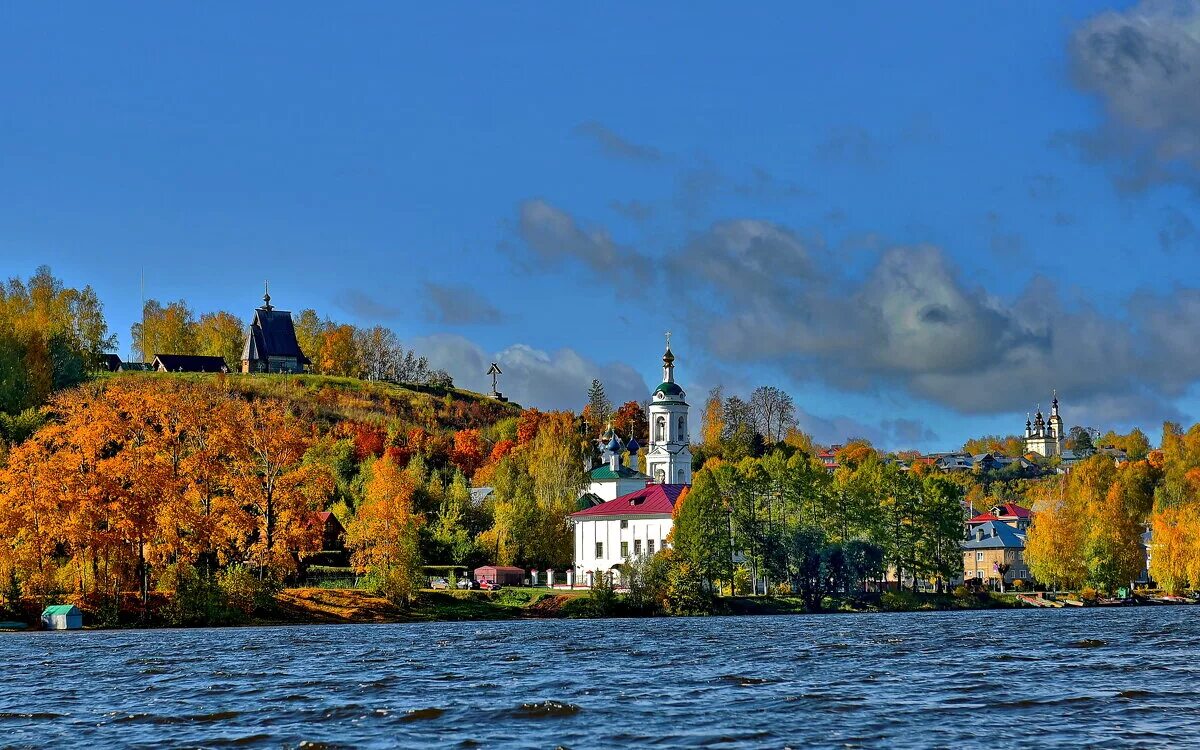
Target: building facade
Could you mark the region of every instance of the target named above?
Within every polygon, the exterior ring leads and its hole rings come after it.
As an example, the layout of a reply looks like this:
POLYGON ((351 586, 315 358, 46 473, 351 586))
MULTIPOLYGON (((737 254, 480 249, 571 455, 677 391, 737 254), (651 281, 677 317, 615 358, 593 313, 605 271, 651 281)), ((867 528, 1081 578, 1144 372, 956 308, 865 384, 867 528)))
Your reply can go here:
POLYGON ((591 585, 597 575, 607 575, 616 585, 621 583, 619 568, 626 562, 642 556, 649 556, 665 548, 673 524, 672 515, 675 503, 686 485, 651 484, 635 492, 575 513, 571 517, 575 536, 574 579, 577 584, 591 585))

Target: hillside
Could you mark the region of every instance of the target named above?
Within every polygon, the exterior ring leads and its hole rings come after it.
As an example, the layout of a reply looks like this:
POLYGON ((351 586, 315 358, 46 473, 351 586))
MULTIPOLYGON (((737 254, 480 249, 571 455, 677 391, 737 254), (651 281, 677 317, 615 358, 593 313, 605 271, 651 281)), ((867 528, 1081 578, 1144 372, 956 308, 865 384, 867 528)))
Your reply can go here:
POLYGON ((382 424, 396 420, 417 424, 431 431, 481 429, 504 419, 517 416, 521 409, 519 405, 462 389, 407 385, 322 375, 164 373, 148 372, 102 373, 96 377, 100 383, 136 379, 160 382, 178 381, 219 386, 247 398, 278 401, 297 416, 325 425, 345 421, 382 424))

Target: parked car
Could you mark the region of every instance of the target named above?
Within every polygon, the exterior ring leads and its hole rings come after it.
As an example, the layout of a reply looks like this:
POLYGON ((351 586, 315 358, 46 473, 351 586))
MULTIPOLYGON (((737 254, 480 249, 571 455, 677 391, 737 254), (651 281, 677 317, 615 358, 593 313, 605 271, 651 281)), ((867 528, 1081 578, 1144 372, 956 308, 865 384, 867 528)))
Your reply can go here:
POLYGON ((476 589, 480 588, 480 584, 474 580, 468 579, 460 579, 457 583, 457 587, 460 589, 476 589))
POLYGON ((501 584, 494 582, 489 581, 485 581, 479 584, 481 589, 492 591, 499 590, 503 588, 501 584))
POLYGON ((449 582, 444 578, 436 578, 431 583, 431 588, 436 590, 439 589, 449 589, 449 582))

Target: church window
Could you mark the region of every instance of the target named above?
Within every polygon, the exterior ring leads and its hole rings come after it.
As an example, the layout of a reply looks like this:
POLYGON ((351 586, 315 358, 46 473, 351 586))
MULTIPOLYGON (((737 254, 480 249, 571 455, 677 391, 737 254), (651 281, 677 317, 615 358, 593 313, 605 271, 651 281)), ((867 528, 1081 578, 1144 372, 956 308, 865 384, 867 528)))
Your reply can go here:
POLYGON ((665 470, 660 467, 655 470, 655 481, 660 484, 664 484, 666 481, 666 475, 665 470))
POLYGON ((685 440, 686 432, 686 416, 680 416, 677 423, 678 429, 678 439, 681 441, 685 440))
POLYGON ((629 555, 629 546, 628 542, 621 542, 620 545, 621 558, 627 558, 629 555))
POLYGON ((647 550, 648 554, 653 555, 655 552, 655 540, 650 538, 647 542, 647 550))
POLYGON ((656 442, 666 442, 666 419, 660 415, 656 420, 655 438, 656 442))
POLYGON ((684 484, 685 473, 684 469, 680 468, 677 472, 677 482, 680 484, 684 484))
POLYGON ((640 556, 642 551, 642 545, 641 540, 634 540, 633 544, 634 556, 640 556))
POLYGON ((628 528, 628 520, 624 519, 620 521, 620 529, 624 529, 628 528))
POLYGON ((595 542, 595 557, 598 559, 603 557, 603 542, 595 542))

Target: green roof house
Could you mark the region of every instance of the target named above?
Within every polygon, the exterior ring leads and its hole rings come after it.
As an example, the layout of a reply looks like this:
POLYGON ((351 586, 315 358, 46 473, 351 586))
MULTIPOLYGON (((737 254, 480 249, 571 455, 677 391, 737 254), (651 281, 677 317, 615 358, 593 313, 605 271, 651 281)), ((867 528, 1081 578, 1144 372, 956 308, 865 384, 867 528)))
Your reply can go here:
POLYGON ((42 627, 49 630, 65 630, 82 628, 82 612, 76 607, 72 605, 52 605, 45 608, 41 616, 42 627))

